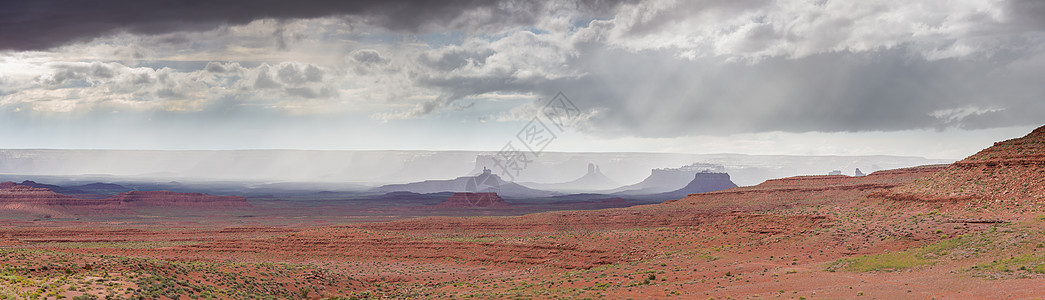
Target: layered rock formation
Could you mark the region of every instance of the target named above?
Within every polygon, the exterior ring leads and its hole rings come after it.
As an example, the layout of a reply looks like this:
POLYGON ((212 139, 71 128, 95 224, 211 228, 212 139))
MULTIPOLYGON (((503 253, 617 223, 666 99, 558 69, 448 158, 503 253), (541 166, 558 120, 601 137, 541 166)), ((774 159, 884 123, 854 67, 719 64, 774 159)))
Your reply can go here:
POLYGON ((559 193, 545 191, 528 188, 513 182, 505 181, 488 169, 485 169, 483 173, 476 176, 464 176, 449 180, 430 180, 419 182, 400 184, 392 184, 379 187, 370 190, 370 192, 384 193, 397 192, 410 192, 424 194, 446 192, 493 192, 508 198, 545 197, 559 195, 559 193))
POLYGON ((146 192, 136 191, 124 193, 104 199, 83 199, 60 194, 45 188, 40 188, 17 184, 12 182, 2 182, 0 186, 0 203, 9 208, 30 208, 41 211, 61 208, 114 210, 137 207, 210 208, 242 208, 250 206, 243 197, 233 196, 217 196, 195 193, 178 193, 166 191, 154 191, 146 192))
POLYGON ((729 173, 719 173, 703 172, 695 174, 694 178, 687 186, 675 192, 697 193, 701 193, 722 190, 737 187, 730 179, 729 173))
POLYGON ((523 183, 523 185, 529 187, 537 189, 554 191, 569 192, 587 192, 605 190, 621 186, 602 173, 598 165, 589 162, 587 173, 579 178, 568 182, 548 184, 534 183, 523 183))
POLYGON ((678 168, 673 168, 653 169, 650 175, 642 181, 636 184, 622 187, 609 191, 611 194, 628 195, 632 195, 653 194, 671 192, 685 187, 689 182, 693 181, 694 177, 697 173, 708 171, 721 173, 725 171, 722 165, 696 163, 678 168))
POLYGON ((723 190, 737 187, 737 185, 730 180, 729 174, 725 173, 700 172, 695 174, 693 180, 688 183, 685 187, 671 192, 657 194, 650 196, 659 199, 680 199, 688 195, 693 194, 703 193, 723 190))
POLYGON ((119 205, 118 201, 114 201, 110 199, 100 200, 80 199, 56 193, 46 188, 40 188, 17 184, 9 182, 0 183, 0 203, 17 203, 50 206, 114 206, 119 205))
POLYGON ((898 200, 951 201, 973 199, 984 199, 1000 201, 1044 203, 1045 199, 1045 125, 1023 137, 999 142, 924 179, 894 189, 884 196, 898 200))

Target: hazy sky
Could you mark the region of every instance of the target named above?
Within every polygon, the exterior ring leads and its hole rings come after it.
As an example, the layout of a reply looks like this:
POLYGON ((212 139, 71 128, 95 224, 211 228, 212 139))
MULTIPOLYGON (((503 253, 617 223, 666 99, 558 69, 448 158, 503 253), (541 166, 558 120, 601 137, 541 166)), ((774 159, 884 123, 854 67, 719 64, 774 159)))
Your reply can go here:
POLYGON ((497 150, 520 131, 558 91, 566 94, 579 110, 570 127, 547 147, 555 151, 626 151, 776 154, 896 154, 959 159, 1002 139, 1022 136, 1045 120, 1045 1, 1025 0, 996 1, 822 0, 774 1, 388 1, 243 1, 34 0, 0 4, 0 139, 0 148, 243 149, 443 149, 497 150))

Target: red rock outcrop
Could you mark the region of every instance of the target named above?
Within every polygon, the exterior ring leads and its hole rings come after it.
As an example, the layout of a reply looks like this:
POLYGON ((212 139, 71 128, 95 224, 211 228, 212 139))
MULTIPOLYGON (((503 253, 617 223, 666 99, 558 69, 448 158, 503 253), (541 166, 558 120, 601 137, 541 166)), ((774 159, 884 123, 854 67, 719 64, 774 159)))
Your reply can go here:
POLYGON ((119 202, 108 199, 99 200, 85 199, 80 199, 56 193, 46 188, 38 188, 16 184, 12 182, 0 183, 0 203, 17 203, 31 205, 58 206, 94 206, 98 207, 109 206, 118 206, 119 202))
POLYGON ((961 201, 975 199, 982 199, 1017 203, 1024 202, 1045 203, 1045 125, 1023 137, 999 142, 961 161, 956 162, 945 169, 928 177, 894 189, 881 195, 887 198, 905 201, 961 201))

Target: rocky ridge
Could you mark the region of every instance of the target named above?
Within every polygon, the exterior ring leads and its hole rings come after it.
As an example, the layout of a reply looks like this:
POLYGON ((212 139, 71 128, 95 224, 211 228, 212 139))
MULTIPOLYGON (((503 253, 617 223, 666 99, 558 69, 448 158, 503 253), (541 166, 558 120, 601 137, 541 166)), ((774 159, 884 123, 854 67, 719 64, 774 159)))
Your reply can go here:
POLYGON ((881 195, 894 200, 937 201, 987 200, 997 202, 1028 203, 1045 203, 1045 176, 1041 176, 1045 171, 1045 126, 1038 128, 1026 136, 999 142, 932 175, 903 186, 895 188, 881 195))

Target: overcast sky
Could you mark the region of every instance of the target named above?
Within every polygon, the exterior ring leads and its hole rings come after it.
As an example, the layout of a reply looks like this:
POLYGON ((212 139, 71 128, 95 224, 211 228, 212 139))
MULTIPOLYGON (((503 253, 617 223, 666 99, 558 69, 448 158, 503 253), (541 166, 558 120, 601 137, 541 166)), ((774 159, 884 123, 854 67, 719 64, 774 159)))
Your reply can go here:
POLYGON ((579 111, 546 149, 557 151, 616 151, 777 154, 891 154, 960 159, 999 140, 1021 136, 1045 121, 1045 1, 942 0, 654 1, 240 1, 35 0, 0 5, 0 148, 185 149, 360 149, 499 150, 561 90, 579 111))

